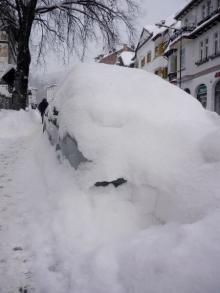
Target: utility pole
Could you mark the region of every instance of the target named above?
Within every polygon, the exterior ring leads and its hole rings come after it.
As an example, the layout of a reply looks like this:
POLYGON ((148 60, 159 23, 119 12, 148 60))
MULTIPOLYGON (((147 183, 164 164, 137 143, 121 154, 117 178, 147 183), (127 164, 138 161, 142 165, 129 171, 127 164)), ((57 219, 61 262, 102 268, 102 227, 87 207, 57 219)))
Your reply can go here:
POLYGON ((182 52, 183 54, 182 49, 182 31, 181 29, 180 40, 180 55, 179 59, 180 57, 180 61, 179 64, 180 62, 179 77, 179 86, 181 89, 182 85, 182 54, 183 56, 182 52))

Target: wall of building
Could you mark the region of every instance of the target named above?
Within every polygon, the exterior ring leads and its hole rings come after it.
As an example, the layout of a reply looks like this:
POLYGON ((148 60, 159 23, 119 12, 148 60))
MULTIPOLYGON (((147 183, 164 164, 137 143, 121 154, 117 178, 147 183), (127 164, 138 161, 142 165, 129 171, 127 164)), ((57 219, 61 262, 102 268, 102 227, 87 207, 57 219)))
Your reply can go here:
POLYGON ((199 5, 195 7, 183 17, 182 22, 183 27, 185 25, 193 26, 198 24, 199 22, 203 20, 203 18, 207 16, 207 5, 208 1, 210 1, 210 6, 211 8, 210 13, 211 13, 217 9, 218 9, 219 5, 219 1, 218 0, 203 0, 199 5), (204 10, 205 15, 203 17, 203 6, 205 6, 205 12, 204 10))
POLYGON ((155 73, 159 70, 163 68, 167 68, 168 64, 167 58, 164 57, 163 54, 157 57, 155 53, 155 49, 158 45, 158 48, 162 43, 166 42, 166 34, 165 36, 161 36, 159 37, 155 40, 150 39, 136 51, 136 60, 138 67, 143 69, 149 72, 155 73), (151 60, 149 63, 147 57, 150 52, 151 54, 151 60))

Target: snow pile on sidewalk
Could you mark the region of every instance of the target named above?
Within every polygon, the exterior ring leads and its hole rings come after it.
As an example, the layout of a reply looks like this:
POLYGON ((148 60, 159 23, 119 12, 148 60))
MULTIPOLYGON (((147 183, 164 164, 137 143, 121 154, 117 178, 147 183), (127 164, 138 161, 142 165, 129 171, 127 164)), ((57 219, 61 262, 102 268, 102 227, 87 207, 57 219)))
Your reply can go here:
POLYGON ((8 110, 2 110, 4 109, 0 110, 0 138, 13 138, 21 136, 26 136, 32 132, 33 131, 33 127, 36 127, 36 122, 40 122, 40 118, 38 113, 39 112, 30 110, 30 115, 26 115, 28 114, 23 110, 18 111, 8 110))

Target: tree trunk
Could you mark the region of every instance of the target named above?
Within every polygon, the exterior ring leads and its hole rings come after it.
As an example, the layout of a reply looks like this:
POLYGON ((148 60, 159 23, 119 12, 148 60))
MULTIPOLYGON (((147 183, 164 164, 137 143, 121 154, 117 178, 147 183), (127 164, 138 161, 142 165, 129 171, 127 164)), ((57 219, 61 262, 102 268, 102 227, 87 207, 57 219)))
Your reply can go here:
POLYGON ((29 68, 31 60, 30 54, 29 47, 25 40, 24 41, 21 37, 21 40, 19 40, 18 48, 17 63, 17 67, 15 75, 15 81, 14 86, 15 88, 13 94, 13 107, 15 110, 24 109, 26 108, 27 104, 28 90, 28 86, 29 68))
POLYGON ((29 68, 31 61, 31 57, 29 47, 29 42, 33 21, 34 21, 36 4, 37 4, 37 0, 30 0, 27 6, 22 7, 22 19, 20 19, 20 25, 18 37, 17 65, 15 76, 14 87, 14 91, 12 97, 12 105, 13 109, 17 110, 21 109, 25 109, 27 105, 28 91, 29 68))

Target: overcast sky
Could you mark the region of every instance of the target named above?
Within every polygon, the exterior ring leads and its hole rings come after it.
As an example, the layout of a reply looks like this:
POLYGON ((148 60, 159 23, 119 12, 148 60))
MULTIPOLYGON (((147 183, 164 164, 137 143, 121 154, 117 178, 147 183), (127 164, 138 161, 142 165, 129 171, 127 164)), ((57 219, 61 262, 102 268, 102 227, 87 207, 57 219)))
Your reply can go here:
POLYGON ((140 24, 144 25, 145 24, 151 24, 156 22, 169 16, 175 15, 177 11, 181 9, 189 0, 143 0, 143 7, 140 24))
MULTIPOLYGON (((140 11, 141 15, 139 17, 137 21, 137 35, 139 36, 144 25, 149 24, 153 24, 159 21, 168 17, 176 14, 178 10, 179 10, 190 1, 188 0, 142 0, 142 7, 140 7, 140 11)), ((53 71, 58 71, 62 68, 66 68, 71 67, 72 64, 76 62, 78 58, 74 55, 70 60, 70 64, 64 66, 62 58, 59 59, 57 56, 52 56, 47 59, 47 66, 43 69, 50 72, 53 71)), ((102 53, 102 47, 100 44, 96 44, 89 47, 87 55, 87 60, 92 61, 97 54, 102 53)))

